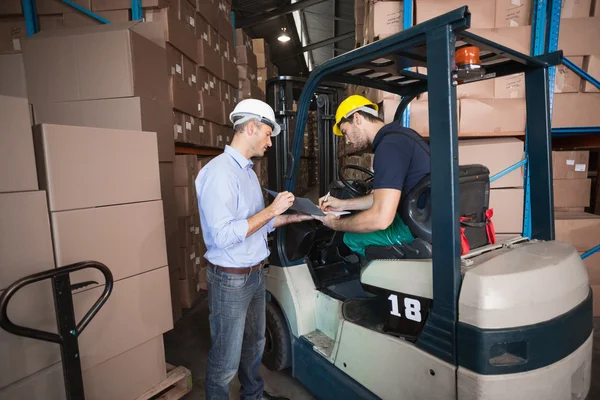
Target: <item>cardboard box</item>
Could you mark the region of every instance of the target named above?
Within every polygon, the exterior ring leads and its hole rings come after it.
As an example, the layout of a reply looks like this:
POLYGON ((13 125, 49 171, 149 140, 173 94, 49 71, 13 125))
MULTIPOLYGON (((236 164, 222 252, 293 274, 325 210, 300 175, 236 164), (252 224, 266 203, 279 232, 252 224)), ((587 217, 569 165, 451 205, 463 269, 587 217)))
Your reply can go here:
POLYGON ((265 54, 270 55, 270 49, 268 44, 265 40, 264 38, 260 38, 256 39, 252 39, 252 47, 255 54, 265 54))
POLYGON ((196 277, 191 278, 181 279, 179 281, 180 290, 181 302, 183 308, 192 308, 199 297, 201 288, 200 283, 196 277))
POLYGON ((27 98, 27 89, 25 77, 25 72, 22 58, 22 54, 4 54, 0 56, 0 76, 5 77, 0 80, 0 96, 7 96, 12 97, 27 98))
POLYGON ((239 44, 236 48, 237 65, 246 65, 255 70, 257 69, 257 58, 253 51, 251 46, 239 46, 239 44))
MULTIPOLYGON (((40 15, 47 15, 56 14, 73 13, 74 9, 60 0, 37 0, 35 5, 37 14, 40 15)), ((73 0, 73 4, 74 3, 86 9, 91 9, 92 0, 73 0)))
POLYGON ((15 53, 21 52, 21 42, 26 36, 26 26, 24 18, 20 17, 16 17, 12 18, 0 19, 0 54, 15 53))
POLYGON ((596 111, 600 109, 600 94, 594 93, 570 93, 566 94, 557 94, 554 98, 554 103, 552 121, 552 128, 564 127, 585 126, 600 126, 600 114, 596 111))
MULTIPOLYGON (((590 75, 600 81, 600 56, 591 55, 591 56, 586 57, 583 65, 583 69, 590 75)), ((600 90, 593 85, 589 82, 581 78, 581 91, 589 93, 598 93, 600 90)))
POLYGON ((600 241, 600 216, 586 213, 574 212, 555 211, 555 224, 556 240, 572 244, 579 252, 584 252, 589 250, 598 245, 600 241))
POLYGON ((230 103, 229 88, 229 84, 224 81, 220 81, 218 87, 219 85, 219 90, 221 102, 230 103))
POLYGON ((596 39, 600 37, 600 17, 590 17, 586 18, 568 18, 561 21, 558 48, 562 50, 564 57, 577 56, 600 55, 600 41, 596 39))
POLYGON ((600 285, 591 285, 591 289, 593 293, 593 316, 596 317, 600 316, 600 285))
POLYGON ((199 117, 219 124, 224 124, 226 121, 221 102, 218 94, 209 96, 202 92, 200 92, 200 107, 199 117))
MULTIPOLYGON (((113 279, 117 281, 163 267, 168 265, 166 250, 164 218, 161 201, 146 202, 52 213, 52 227, 57 264, 62 266, 85 260, 96 260, 108 266, 113 274, 113 279)), ((89 269, 71 274, 71 283, 77 283, 90 280, 101 283, 105 280, 99 271, 89 269)))
POLYGON ((179 274, 179 279, 193 279, 197 273, 200 267, 200 259, 196 252, 196 246, 197 245, 193 244, 182 250, 183 250, 183 268, 180 269, 179 274))
MULTIPOLYGON (((583 260, 584 263, 588 272, 589 281, 590 285, 600 285, 600 252, 597 252, 583 260)), ((600 295, 600 293, 597 294, 600 295)))
POLYGON ((239 81, 239 93, 240 99, 254 98, 255 99, 264 100, 264 93, 257 84, 251 81, 248 80, 244 81, 239 81))
POLYGON ((194 187, 180 187, 178 186, 174 188, 175 194, 175 198, 177 210, 177 217, 181 217, 190 216, 194 214, 197 210, 197 201, 195 189, 194 187))
POLYGON ((591 179, 562 179, 553 181, 554 199, 554 206, 558 208, 567 207, 587 207, 590 205, 591 191, 591 179))
POLYGON ((154 338, 131 349, 109 360, 83 372, 84 389, 86 400, 119 399, 134 399, 142 395, 151 388, 166 379, 166 366, 163 336, 159 335, 154 338))
POLYGON ((185 134, 188 139, 188 142, 196 145, 200 145, 201 138, 197 128, 197 123, 198 119, 192 116, 183 113, 184 122, 183 127, 186 133, 185 134))
MULTIPOLYGON (((115 282, 111 296, 86 329, 85 334, 79 338, 79 343, 82 367, 84 370, 100 364, 172 329, 173 328, 168 267, 165 267, 115 282)), ((76 319, 80 320, 94 303, 103 291, 104 287, 98 287, 74 295, 74 304, 76 319)))
POLYGON ((160 162, 168 162, 173 160, 174 154, 174 139, 170 106, 151 99, 138 97, 70 102, 42 103, 34 104, 34 115, 36 124, 46 123, 51 124, 69 125, 90 127, 139 131, 156 132, 159 158, 160 162))
POLYGON ((205 20, 210 21, 214 28, 218 28, 218 24, 220 9, 218 0, 196 0, 196 8, 198 12, 205 20))
MULTIPOLYGON (((41 341, 17 336, 0 329, 0 350, 3 355, 0 359, 0 388, 14 384, 20 380, 60 361, 60 346, 41 341)), ((56 320, 52 290, 52 285, 50 281, 43 281, 24 287, 12 298, 8 308, 8 315, 15 324, 51 332, 56 332, 56 320)), ((14 390, 6 388, 0 390, 0 399, 12 400, 17 399, 30 399, 30 397, 11 397, 6 394, 14 390)), ((54 265, 52 259, 50 262, 34 272, 39 272, 52 269, 54 265)), ((43 400, 49 397, 38 397, 43 400)), ((59 383, 64 387, 63 380, 59 383)), ((26 256, 29 253, 21 253, 26 256)))
MULTIPOLYGON (((456 0, 447 0, 443 1, 435 0, 419 0, 416 4, 415 10, 416 14, 416 23, 418 24, 440 15, 454 10, 465 5, 464 1, 456 0)), ((493 28, 495 24, 495 0, 479 0, 468 4, 469 10, 471 14, 471 28, 493 28)))
POLYGON ((174 164, 171 162, 161 162, 159 165, 161 188, 161 197, 163 204, 163 212, 165 220, 176 217, 176 209, 174 195, 174 164))
POLYGON ((184 24, 189 31, 196 35, 196 9, 195 4, 193 5, 188 1, 184 0, 180 0, 180 19, 184 24))
POLYGON ((173 318, 174 325, 182 316, 181 296, 180 292, 179 283, 179 270, 172 272, 171 271, 169 277, 170 281, 171 297, 172 310, 173 318))
MULTIPOLYGON (((418 101, 413 101, 410 105, 410 127, 416 131, 421 135, 425 137, 429 137, 429 115, 428 102, 418 101)), ((383 103, 383 107, 385 111, 384 117, 386 123, 391 122, 400 101, 386 99, 383 103)), ((460 109, 461 105, 460 101, 456 101, 457 111, 457 119, 460 115, 460 109)), ((459 128, 459 134, 460 132, 460 125, 459 128)))
POLYGON ((234 43, 234 28, 231 21, 230 14, 227 14, 223 9, 219 13, 219 17, 217 20, 217 27, 218 33, 222 36, 229 42, 234 43))
MULTIPOLYGON (((62 399, 66 398, 62 364, 57 363, 53 365, 8 386, 0 390, 0 400, 9 400, 20 399, 35 400, 58 399, 62 399)), ((45 342, 37 341, 36 342, 44 344, 48 346, 45 342)))
POLYGON ((184 117, 182 113, 173 109, 172 114, 172 120, 174 140, 177 142, 187 143, 189 139, 186 135, 188 133, 183 129, 184 125, 184 117))
POLYGON ((195 244, 196 237, 195 232, 196 228, 198 228, 194 223, 194 218, 191 216, 186 216, 184 217, 178 217, 178 242, 180 248, 188 248, 195 244))
POLYGON ((403 1, 385 1, 372 3, 370 1, 367 5, 365 20, 366 18, 365 27, 366 31, 365 36, 368 42, 372 42, 373 40, 381 35, 390 35, 399 32, 403 30, 403 1))
MULTIPOLYGON (((487 29, 479 29, 475 27, 477 29, 469 29, 469 31, 476 35, 481 36, 487 39, 505 46, 522 53, 526 55, 530 55, 531 37, 532 26, 520 26, 518 27, 511 27, 487 29)), ((471 8, 471 5, 468 6, 471 11, 471 20, 473 24, 476 19, 471 8)), ((485 3, 485 1, 474 3, 474 4, 485 3)), ((560 44, 558 48, 562 48, 560 44)))
POLYGON ((173 108, 189 115, 198 116, 198 93, 195 87, 191 86, 186 82, 174 74, 169 77, 170 104, 173 108))
POLYGON ((589 151, 552 151, 553 177, 554 180, 570 179, 585 179, 588 177, 589 151))
POLYGON ((40 31, 52 30, 65 28, 65 23, 63 18, 64 14, 60 14, 56 15, 44 15, 38 16, 38 22, 40 31))
POLYGON ((22 4, 21 0, 3 0, 0 4, 0 16, 23 15, 22 4))
POLYGON ((171 44, 180 51, 195 62, 198 60, 196 45, 196 36, 194 32, 188 28, 188 22, 179 20, 176 14, 169 8, 161 9, 149 9, 145 10, 144 14, 146 22, 156 22, 162 27, 165 41, 171 44))
POLYGON ((17 280, 25 276, 54 268, 54 261, 46 197, 46 193, 42 191, 4 193, 0 194, 0 235, 3 239, 0 243, 0 290, 4 289, 17 280))
POLYGON ((244 47, 242 46, 248 47, 252 52, 253 50, 252 40, 243 29, 239 28, 237 29, 236 30, 236 46, 237 46, 244 47))
POLYGON ((533 4, 533 0, 496 0, 495 21, 495 28, 506 27, 530 26, 532 13, 533 4))
POLYGON ((524 134, 526 125, 526 108, 524 99, 495 99, 491 100, 473 99, 462 99, 460 102, 460 108, 459 131, 461 136, 478 136, 483 134, 487 135, 502 136, 512 136, 524 134))
POLYGON ((197 155, 176 155, 174 165, 174 186, 187 187, 194 187, 194 182, 196 173, 197 163, 197 155))
MULTIPOLYGON (((89 26, 105 25, 98 20, 80 12, 70 12, 62 15, 62 28, 75 28, 89 26)), ((126 9, 124 10, 116 10, 96 12, 97 15, 108 20, 111 23, 126 23, 131 21, 131 11, 126 9)), ((54 24, 58 25, 60 22, 55 20, 54 24)))
POLYGON ((490 190, 490 196, 489 207, 494 210, 492 219, 496 233, 521 233, 523 229, 524 192, 523 188, 512 188, 510 189, 494 189, 490 190))
POLYGON ((177 217, 172 218, 165 220, 165 229, 167 252, 167 258, 170 271, 178 271, 182 265, 182 261, 180 255, 179 249, 180 245, 179 228, 179 221, 177 217))
POLYGON ((561 6, 561 19, 566 18, 579 18, 592 16, 591 15, 592 0, 563 0, 561 6))
POLYGON ((494 97, 498 99, 525 99, 526 95, 525 74, 523 73, 509 75, 493 79, 494 87, 494 97))
MULTIPOLYGON (((131 9, 131 0, 93 0, 91 10, 94 11, 118 10, 127 9, 131 9)), ((164 0, 142 0, 141 2, 143 8, 163 8, 172 7, 178 4, 178 1, 164 0)))
MULTIPOLYGON (((564 65, 560 65, 556 68, 555 83, 554 89, 555 93, 575 93, 579 92, 581 84, 581 78, 573 71, 564 65)), ((571 57, 570 60, 579 67, 583 69, 583 61, 584 57, 571 57)))
POLYGON ((224 58, 221 59, 222 63, 222 74, 224 82, 226 82, 231 85, 237 85, 239 77, 238 76, 238 70, 239 66, 235 67, 237 66, 231 61, 224 58))
MULTIPOLYGON (((524 159, 524 142, 515 138, 488 138, 484 139, 477 139, 459 140, 459 165, 480 164, 485 165, 490 171, 490 177, 519 162, 524 159)), ((490 184, 490 188, 501 188, 522 187, 524 182, 523 167, 513 171, 490 184)))
MULTIPOLYGON (((198 74, 197 90, 204 92, 206 95, 220 98, 220 91, 219 82, 215 76, 202 67, 198 67, 197 70, 198 71, 197 76, 198 74)), ((236 71, 237 74, 237 68, 236 71)))
POLYGON ((163 78, 167 75, 165 49, 147 38, 148 32, 155 33, 154 24, 140 24, 136 22, 125 23, 60 30, 41 32, 23 42, 23 56, 28 85, 28 96, 31 103, 87 100, 126 97, 146 97, 167 104, 169 99, 167 82, 163 78), (73 80, 75 75, 86 79, 73 80))
POLYGON ((238 65, 237 68, 238 75, 239 79, 239 81, 244 81, 248 80, 255 84, 257 84, 257 75, 256 70, 246 65, 238 65))
POLYGON ((36 171, 29 107, 27 99, 0 95, 0 119, 2 123, 0 127, 0 171, 0 192, 7 192, 37 190, 38 186, 36 171))
POLYGON ((222 79, 222 74, 221 55, 219 51, 218 36, 215 36, 216 42, 212 40, 212 29, 207 21, 200 17, 197 20, 197 36, 199 36, 196 43, 198 58, 198 66, 205 68, 208 71, 222 79))
POLYGON ((175 75, 184 80, 183 65, 183 54, 179 50, 169 43, 166 43, 166 51, 168 70, 170 75, 175 75))
POLYGON ((40 188, 47 190, 50 212, 154 200, 160 200, 160 191, 158 157, 155 133, 43 124, 35 127, 34 136, 40 188))

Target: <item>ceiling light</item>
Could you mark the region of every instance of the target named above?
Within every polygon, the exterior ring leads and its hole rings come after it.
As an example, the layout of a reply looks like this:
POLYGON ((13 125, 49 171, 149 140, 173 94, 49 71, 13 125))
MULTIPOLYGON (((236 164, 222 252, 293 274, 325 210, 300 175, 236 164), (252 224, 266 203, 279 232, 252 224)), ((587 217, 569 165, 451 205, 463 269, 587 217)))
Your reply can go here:
POLYGON ((282 30, 281 34, 278 38, 279 41, 283 42, 287 42, 291 40, 290 36, 286 33, 286 28, 282 28, 282 30))

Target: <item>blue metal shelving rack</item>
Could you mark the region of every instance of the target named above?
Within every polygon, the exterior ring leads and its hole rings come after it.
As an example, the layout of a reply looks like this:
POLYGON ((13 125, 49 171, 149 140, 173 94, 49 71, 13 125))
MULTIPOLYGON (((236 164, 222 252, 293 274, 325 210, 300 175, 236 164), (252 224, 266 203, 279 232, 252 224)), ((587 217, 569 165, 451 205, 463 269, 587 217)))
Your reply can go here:
MULTIPOLYGON (((556 51, 558 47, 561 7, 561 0, 535 0, 532 21, 532 36, 531 51, 532 55, 539 55, 556 51)), ((530 177, 527 160, 528 142, 526 134, 525 155, 525 209, 523 231, 523 236, 531 237, 530 177)), ((552 138, 579 135, 600 134, 600 127, 572 127, 570 128, 552 128, 552 138)), ((582 78, 587 80, 600 90, 600 81, 591 76, 565 57, 562 63, 582 78)), ((556 67, 550 67, 548 74, 548 87, 550 102, 549 116, 551 117, 554 104, 554 85, 556 73, 556 67)), ((600 245, 596 246, 583 254, 580 258, 585 259, 600 250, 600 245)))

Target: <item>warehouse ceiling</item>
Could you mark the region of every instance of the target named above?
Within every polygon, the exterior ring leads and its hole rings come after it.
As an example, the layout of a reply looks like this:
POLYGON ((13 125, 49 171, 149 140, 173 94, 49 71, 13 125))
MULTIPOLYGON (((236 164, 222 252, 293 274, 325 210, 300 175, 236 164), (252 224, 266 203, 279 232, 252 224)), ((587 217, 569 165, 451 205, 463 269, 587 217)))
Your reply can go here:
POLYGON ((236 28, 242 26, 251 38, 265 38, 271 50, 271 59, 278 68, 280 75, 307 76, 310 70, 337 55, 341 54, 354 48, 354 0, 233 0, 233 7, 236 28), (290 42, 282 43, 277 40, 283 27, 291 37, 290 42), (342 36, 346 38, 332 43, 329 39, 342 36), (302 48, 308 46, 310 50, 303 53, 302 48), (319 43, 328 40, 328 44, 319 43))

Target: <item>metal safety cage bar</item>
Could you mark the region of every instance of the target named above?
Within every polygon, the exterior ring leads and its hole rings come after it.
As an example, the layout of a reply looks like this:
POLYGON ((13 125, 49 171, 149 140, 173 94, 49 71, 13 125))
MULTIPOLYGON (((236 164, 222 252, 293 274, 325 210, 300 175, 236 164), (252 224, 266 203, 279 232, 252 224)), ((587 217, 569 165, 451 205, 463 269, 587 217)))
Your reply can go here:
MULTIPOLYGON (((547 99, 547 68, 560 62, 562 56, 560 52, 536 58, 520 53, 465 31, 470 25, 470 13, 467 7, 462 7, 411 28, 339 56, 322 64, 313 71, 302 92, 298 106, 296 132, 304 132, 310 101, 320 82, 325 80, 364 86, 413 97, 420 92, 429 91, 430 141, 431 152, 432 214, 436 216, 433 223, 433 308, 417 344, 422 349, 452 364, 457 364, 456 326, 458 318, 457 301, 461 278, 460 265, 458 163, 458 126, 456 110, 456 78, 452 75, 455 68, 454 57, 457 47, 474 44, 483 49, 482 61, 487 71, 486 79, 522 72, 527 74, 528 125, 533 141, 539 147, 531 156, 532 162, 543 167, 536 171, 542 183, 537 186, 541 194, 535 200, 539 205, 539 211, 533 215, 532 224, 539 239, 553 236, 552 201, 544 205, 541 195, 551 194, 550 166, 548 157, 550 140, 550 123, 547 99), (405 67, 428 66, 427 75, 406 71, 405 67)), ((290 178, 286 180, 285 190, 294 191, 299 163, 298 157, 302 146, 302 135, 296 135, 292 149, 295 165, 290 178)), ((302 260, 288 260, 282 256, 283 266, 302 262, 302 260)), ((285 232, 278 231, 277 241, 285 242, 285 232)))
MULTIPOLYGON (((404 30, 408 29, 413 26, 414 12, 414 4, 413 0, 407 0, 403 2, 403 28, 404 30)), ((406 127, 410 127, 410 105, 408 102, 405 107, 402 111, 402 126, 406 127)), ((399 120, 399 116, 395 116, 395 120, 399 120)))
MULTIPOLYGON (((27 36, 31 36, 38 32, 39 32, 39 25, 36 8, 36 0, 22 0, 22 5, 25 19, 27 36)), ((111 22, 105 18, 89 10, 70 0, 60 0, 65 4, 102 23, 106 24, 110 24, 111 22)), ((131 0, 132 8, 132 21, 143 20, 142 4, 142 0, 131 0)))

